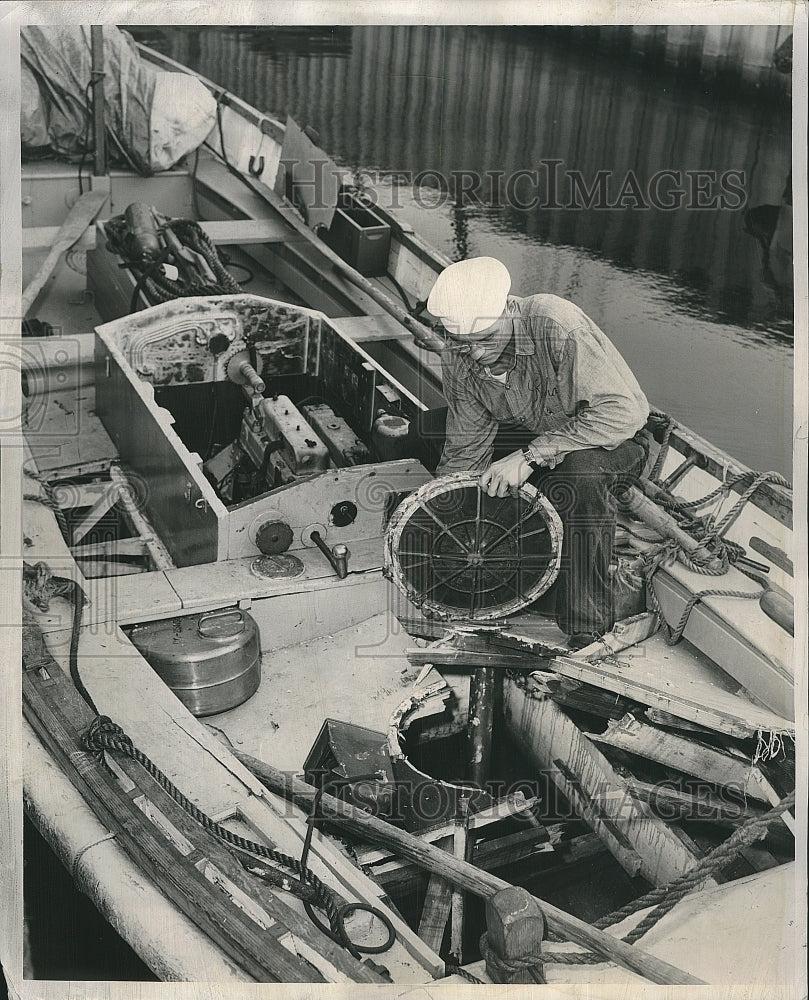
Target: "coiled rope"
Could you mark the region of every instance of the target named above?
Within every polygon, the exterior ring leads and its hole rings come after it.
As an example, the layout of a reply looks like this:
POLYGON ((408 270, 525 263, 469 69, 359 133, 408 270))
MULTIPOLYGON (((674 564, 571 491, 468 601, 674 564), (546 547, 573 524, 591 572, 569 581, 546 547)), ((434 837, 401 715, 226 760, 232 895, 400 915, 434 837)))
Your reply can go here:
POLYGON ((697 548, 688 553, 676 541, 668 540, 641 556, 640 564, 652 608, 662 624, 664 639, 668 645, 675 645, 681 640, 693 608, 707 597, 723 597, 747 600, 759 600, 767 588, 754 592, 725 588, 711 588, 695 593, 687 602, 675 627, 666 622, 654 587, 653 578, 658 568, 678 561, 697 574, 718 577, 726 574, 732 564, 756 583, 763 583, 760 578, 738 562, 745 554, 744 547, 723 536, 760 486, 767 482, 792 490, 792 484, 776 471, 758 472, 746 470, 730 478, 704 496, 690 501, 674 496, 660 483, 659 478, 675 423, 671 417, 658 411, 652 411, 652 416, 666 420, 663 441, 648 478, 659 488, 654 501, 680 522, 680 526, 699 542, 697 548), (717 522, 710 516, 696 517, 695 512, 721 496, 728 496, 733 488, 749 478, 750 482, 728 512, 717 522))

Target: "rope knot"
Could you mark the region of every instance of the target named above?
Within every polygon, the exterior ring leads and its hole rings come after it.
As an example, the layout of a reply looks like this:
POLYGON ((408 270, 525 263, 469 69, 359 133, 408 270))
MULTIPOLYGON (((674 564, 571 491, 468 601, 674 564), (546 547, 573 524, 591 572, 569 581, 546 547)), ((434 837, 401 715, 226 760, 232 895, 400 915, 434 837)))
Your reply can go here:
POLYGON ((93 721, 84 737, 83 742, 86 749, 95 752, 101 752, 112 749, 124 752, 131 756, 134 751, 134 745, 131 739, 120 726, 115 723, 107 716, 99 715, 93 721))
POLYGON ((486 963, 487 971, 493 971, 501 983, 509 983, 513 975, 520 972, 530 972, 538 983, 545 983, 544 970, 544 962, 541 955, 530 955, 508 959, 500 957, 489 944, 488 933, 484 932, 480 939, 479 945, 481 953, 486 963))

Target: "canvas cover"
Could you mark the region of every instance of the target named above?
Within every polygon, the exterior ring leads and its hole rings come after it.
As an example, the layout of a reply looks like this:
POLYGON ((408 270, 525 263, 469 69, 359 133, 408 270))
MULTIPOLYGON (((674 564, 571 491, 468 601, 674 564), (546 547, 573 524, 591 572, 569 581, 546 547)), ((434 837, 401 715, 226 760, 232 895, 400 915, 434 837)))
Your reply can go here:
MULTIPOLYGON (((142 60, 131 36, 112 25, 104 26, 104 69, 105 121, 111 159, 125 162, 145 176, 170 167, 183 156, 197 148, 210 131, 216 120, 216 101, 200 81, 184 74, 164 73, 142 60)), ((23 90, 22 140, 24 145, 44 145, 43 136, 56 153, 76 160, 92 148, 91 35, 89 25, 25 26, 20 29, 23 90), (38 93, 34 93, 30 80, 34 79, 38 93)))

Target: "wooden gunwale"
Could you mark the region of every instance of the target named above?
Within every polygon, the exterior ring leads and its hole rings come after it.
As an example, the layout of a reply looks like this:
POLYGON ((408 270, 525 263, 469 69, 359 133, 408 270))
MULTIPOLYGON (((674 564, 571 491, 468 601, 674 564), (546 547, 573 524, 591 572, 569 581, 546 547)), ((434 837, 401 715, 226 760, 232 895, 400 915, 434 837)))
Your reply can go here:
POLYGON ((211 892, 210 882, 169 841, 156 834, 152 825, 128 796, 123 794, 117 780, 86 751, 82 750, 80 735, 92 721, 92 714, 54 661, 46 667, 51 679, 43 682, 26 669, 23 674, 23 705, 26 718, 39 738, 102 823, 115 833, 119 842, 176 906, 214 939, 228 956, 257 981, 285 982, 309 982, 313 974, 270 934, 264 932, 224 896, 211 892))

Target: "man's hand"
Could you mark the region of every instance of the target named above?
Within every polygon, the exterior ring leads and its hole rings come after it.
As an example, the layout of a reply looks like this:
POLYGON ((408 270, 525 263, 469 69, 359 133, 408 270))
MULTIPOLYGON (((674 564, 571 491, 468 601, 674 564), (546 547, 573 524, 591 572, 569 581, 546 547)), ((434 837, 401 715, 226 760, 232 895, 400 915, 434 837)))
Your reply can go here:
POLYGON ((516 451, 493 463, 480 477, 480 487, 491 497, 505 497, 510 490, 518 488, 529 478, 533 470, 523 455, 521 451, 516 451))

